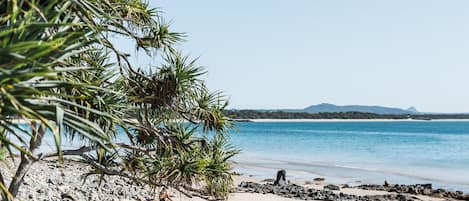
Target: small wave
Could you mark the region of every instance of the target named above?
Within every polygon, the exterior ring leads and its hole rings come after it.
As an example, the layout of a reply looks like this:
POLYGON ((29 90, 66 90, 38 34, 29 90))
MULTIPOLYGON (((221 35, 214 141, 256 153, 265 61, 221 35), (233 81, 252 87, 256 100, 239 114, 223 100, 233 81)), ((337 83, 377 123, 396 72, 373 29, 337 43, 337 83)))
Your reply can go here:
MULTIPOLYGON (((429 171, 426 175, 424 170, 420 170, 421 174, 415 174, 405 171, 404 168, 400 170, 396 169, 388 169, 381 167, 377 168, 367 167, 352 165, 336 164, 319 162, 304 162, 292 161, 269 159, 264 158, 262 161, 256 162, 239 162, 239 164, 254 167, 260 168, 283 169, 287 169, 286 167, 291 170, 307 172, 313 174, 320 175, 324 175, 331 172, 334 173, 334 172, 349 176, 358 174, 355 172, 360 172, 359 175, 364 175, 372 173, 376 173, 386 175, 394 175, 421 180, 467 186, 469 188, 468 178, 464 177, 461 177, 461 174, 451 173, 455 178, 441 178, 442 174, 435 174, 441 177, 435 177, 430 174, 438 170, 431 171, 429 171), (315 171, 311 170, 314 169, 315 171)), ((439 170, 437 171, 443 172, 445 170, 439 170)), ((465 172, 461 170, 460 172, 465 172)))
POLYGON ((364 131, 342 130, 331 130, 309 129, 284 129, 280 130, 276 129, 266 129, 261 132, 263 133, 255 132, 253 133, 257 135, 262 134, 269 134, 273 135, 278 134, 293 135, 296 133, 319 134, 326 134, 349 135, 364 135, 387 136, 395 136, 418 137, 426 137, 439 139, 444 140, 453 140, 457 139, 458 140, 465 139, 469 140, 469 133, 439 133, 417 132, 398 132, 376 131, 364 131))

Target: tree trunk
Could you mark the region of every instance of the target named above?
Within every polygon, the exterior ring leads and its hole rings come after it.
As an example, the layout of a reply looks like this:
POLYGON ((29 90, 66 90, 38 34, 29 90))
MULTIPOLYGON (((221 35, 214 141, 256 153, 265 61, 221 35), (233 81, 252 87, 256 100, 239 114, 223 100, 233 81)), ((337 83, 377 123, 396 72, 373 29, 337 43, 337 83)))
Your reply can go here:
POLYGON ((33 163, 33 161, 29 159, 28 158, 25 154, 22 153, 21 156, 21 161, 13 178, 11 182, 9 188, 9 192, 13 195, 11 196, 16 197, 17 194, 26 174, 29 170, 33 163))
MULTIPOLYGON (((21 160, 16 172, 11 182, 9 187, 9 191, 13 197, 16 197, 19 191, 20 187, 24 180, 24 178, 27 173, 33 164, 34 164, 35 160, 29 158, 25 153, 21 153, 21 160)), ((36 121, 35 123, 34 121, 30 123, 32 134, 30 141, 29 147, 29 151, 33 154, 36 149, 41 145, 42 141, 43 138, 46 132, 46 127, 44 127, 42 123, 37 128, 36 121)), ((5 199, 8 200, 10 199, 5 199)))

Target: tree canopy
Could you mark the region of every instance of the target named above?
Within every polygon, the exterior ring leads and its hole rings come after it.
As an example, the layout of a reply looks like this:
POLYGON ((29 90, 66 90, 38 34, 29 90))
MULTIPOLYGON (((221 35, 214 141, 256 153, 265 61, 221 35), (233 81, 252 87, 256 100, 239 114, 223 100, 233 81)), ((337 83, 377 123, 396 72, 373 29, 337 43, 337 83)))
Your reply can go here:
POLYGON ((173 32, 159 11, 139 0, 0 0, 0 149, 0 161, 15 160, 15 154, 20 152, 21 158, 15 174, 8 185, 0 172, 0 189, 4 192, 3 197, 11 200, 17 193, 27 171, 35 162, 51 157, 58 157, 61 162, 64 155, 78 155, 95 169, 89 173, 126 177, 136 182, 147 184, 151 187, 166 186, 172 187, 187 195, 210 196, 216 198, 226 198, 232 181, 229 159, 238 152, 227 144, 227 135, 231 123, 224 113, 227 102, 222 94, 209 91, 201 77, 206 72, 195 61, 174 47, 186 37, 183 33, 173 32), (131 61, 129 54, 119 49, 109 38, 116 36, 132 41, 137 50, 159 59, 159 64, 152 66, 135 66, 131 61), (42 153, 39 148, 45 135, 54 135, 56 151, 51 153, 42 153), (62 145, 63 137, 69 140, 84 140, 88 145, 76 150, 65 150, 62 145), (116 142, 117 135, 126 135, 126 142, 116 142), (30 130, 19 125, 18 120, 28 123, 30 130), (125 133, 119 133, 117 128, 121 128, 125 133))

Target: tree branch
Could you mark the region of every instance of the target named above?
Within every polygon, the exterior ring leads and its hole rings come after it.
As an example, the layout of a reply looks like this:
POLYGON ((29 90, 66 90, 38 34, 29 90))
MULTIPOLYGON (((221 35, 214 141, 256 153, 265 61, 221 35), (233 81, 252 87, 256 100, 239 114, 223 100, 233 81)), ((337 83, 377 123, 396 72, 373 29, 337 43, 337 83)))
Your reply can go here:
POLYGON ((156 151, 156 148, 145 148, 133 145, 129 145, 124 143, 116 143, 116 145, 122 148, 124 148, 132 150, 139 151, 147 153, 149 152, 156 151))
MULTIPOLYGON (((86 162, 88 164, 101 171, 106 175, 114 176, 118 176, 130 179, 136 182, 143 183, 159 187, 168 186, 163 184, 154 182, 131 175, 127 173, 122 170, 117 170, 108 168, 102 165, 95 161, 89 156, 85 153, 98 149, 98 146, 82 146, 81 148, 72 150, 63 150, 62 153, 63 156, 68 156, 72 155, 77 156, 81 156, 86 162)), ((191 198, 195 196, 206 200, 211 199, 207 196, 203 196, 200 192, 202 192, 184 185, 181 190, 180 186, 172 185, 169 186, 188 197, 191 198), (187 191, 192 193, 185 192, 187 191)), ((149 153, 147 152, 155 151, 155 149, 149 149, 136 146, 130 145, 123 143, 118 143, 114 145, 116 145, 123 148, 133 150, 144 152, 149 153)), ((51 157, 55 157, 59 155, 56 153, 49 153, 41 156, 41 159, 51 157)))
MULTIPOLYGON (((70 150, 63 150, 62 153, 63 156, 82 156, 83 154, 97 149, 97 147, 95 146, 83 146, 78 149, 70 150)), ((43 158, 56 157, 60 154, 56 153, 46 153, 48 154, 44 154, 40 157, 43 158)))
MULTIPOLYGON (((96 146, 83 146, 78 149, 67 150, 63 150, 62 153, 63 156, 81 156, 86 153, 92 151, 96 150, 100 147, 96 146)), ((157 150, 154 148, 145 148, 137 146, 125 144, 126 143, 118 143, 114 144, 106 144, 106 146, 111 146, 115 145, 121 148, 137 151, 148 153, 157 150)), ((44 154, 40 157, 41 159, 45 158, 56 157, 58 156, 58 153, 48 153, 44 154)))
MULTIPOLYGON (((9 186, 8 190, 13 197, 16 197, 19 191, 19 189, 24 180, 24 178, 31 167, 37 160, 36 156, 31 157, 21 151, 21 159, 14 176, 13 176, 9 186)), ((46 132, 46 128, 44 124, 39 123, 39 128, 35 121, 31 121, 30 124, 32 130, 32 134, 30 139, 29 150, 32 156, 36 149, 40 147, 44 136, 46 132)))
POLYGON ((5 189, 2 189, 2 193, 0 197, 1 198, 3 199, 1 200, 8 200, 8 197, 7 192, 5 192, 6 189, 7 184, 6 184, 2 173, 0 169, 0 185, 3 185, 3 188, 5 188, 5 189))

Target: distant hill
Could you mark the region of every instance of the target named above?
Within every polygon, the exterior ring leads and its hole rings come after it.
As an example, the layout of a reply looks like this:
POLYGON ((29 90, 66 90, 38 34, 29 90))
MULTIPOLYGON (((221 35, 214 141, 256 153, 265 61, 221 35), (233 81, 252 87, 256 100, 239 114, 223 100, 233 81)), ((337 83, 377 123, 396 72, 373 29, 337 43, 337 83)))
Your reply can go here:
POLYGON ((348 105, 342 106, 326 103, 321 103, 323 104, 314 105, 307 107, 302 110, 290 111, 288 112, 295 112, 318 113, 329 113, 352 112, 372 113, 376 114, 420 114, 415 107, 411 107, 407 109, 378 106, 353 105, 348 105))
POLYGON ((277 110, 233 110, 225 110, 225 114, 229 117, 236 120, 241 121, 249 121, 249 119, 384 119, 405 120, 409 119, 418 120, 449 119, 469 119, 469 114, 431 114, 427 113, 411 114, 381 114, 358 112, 331 112, 311 113, 299 112, 300 110, 291 111, 277 110))

